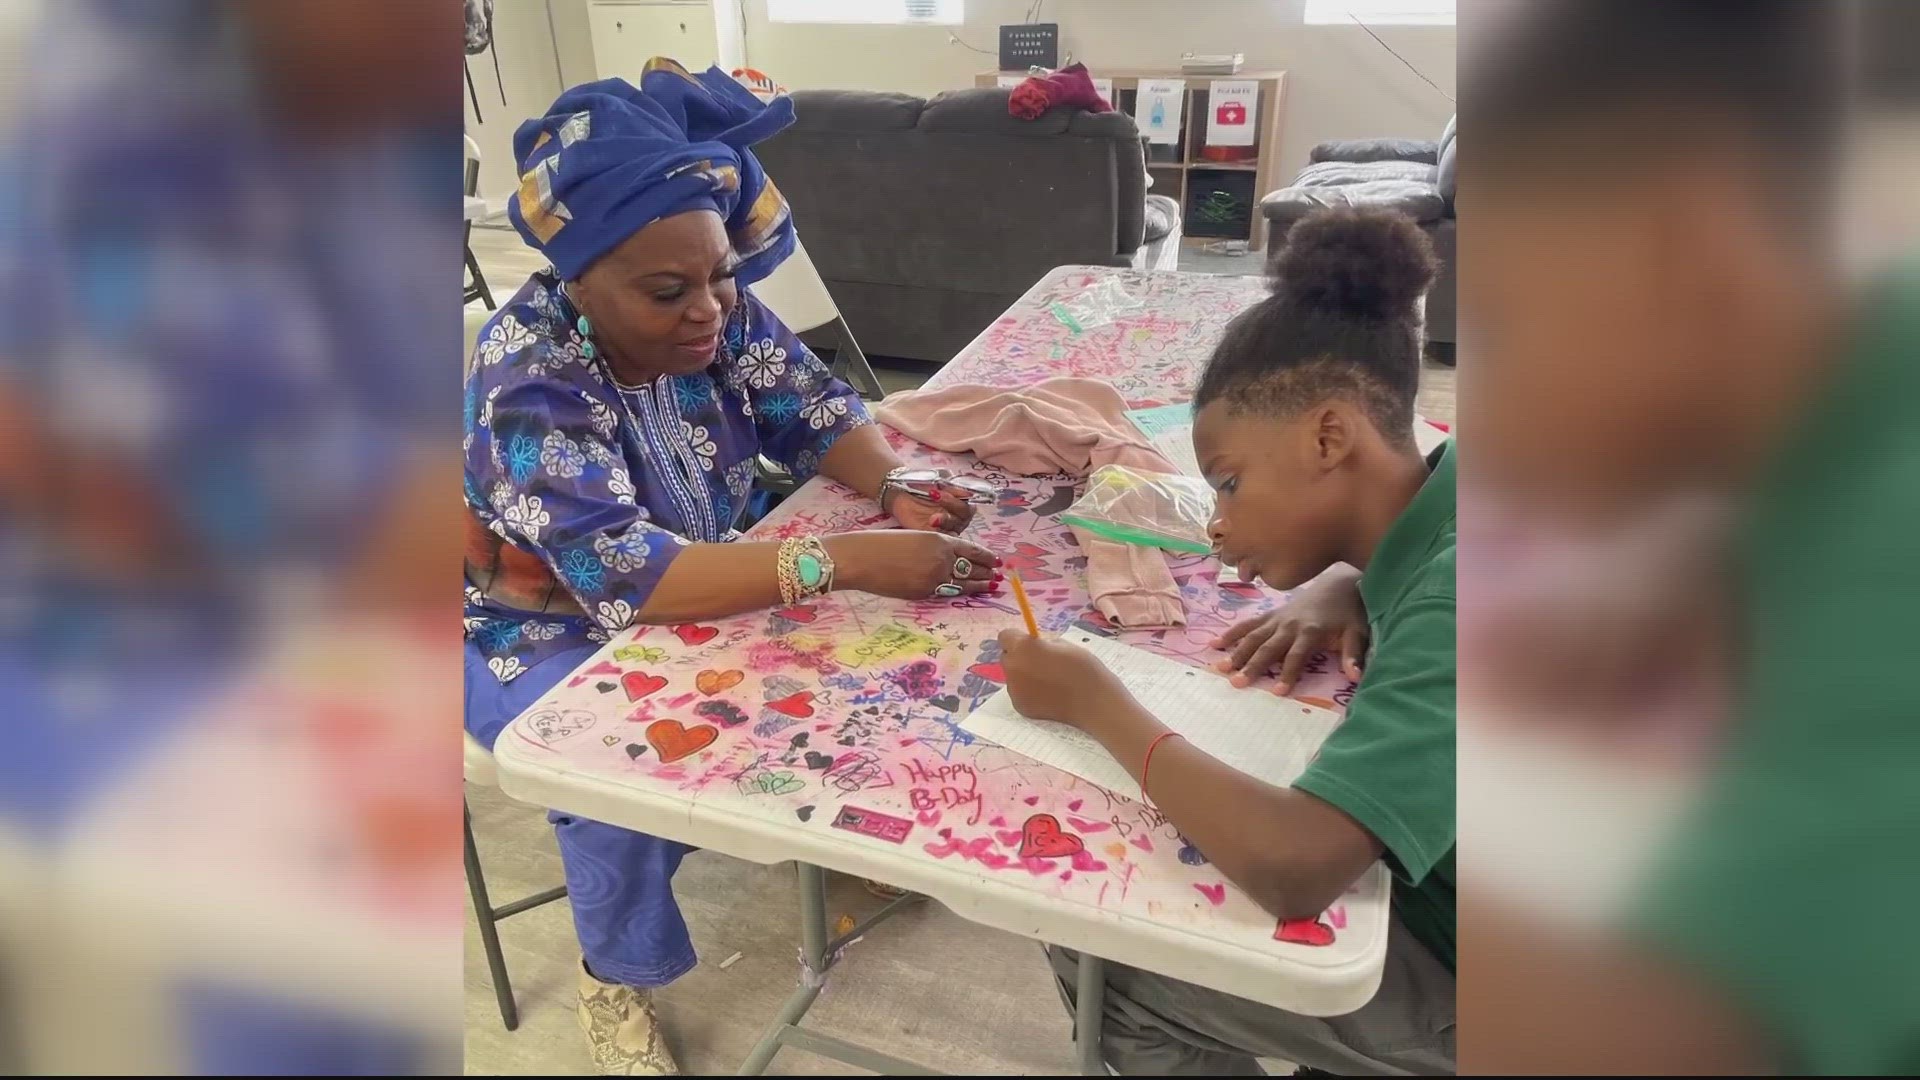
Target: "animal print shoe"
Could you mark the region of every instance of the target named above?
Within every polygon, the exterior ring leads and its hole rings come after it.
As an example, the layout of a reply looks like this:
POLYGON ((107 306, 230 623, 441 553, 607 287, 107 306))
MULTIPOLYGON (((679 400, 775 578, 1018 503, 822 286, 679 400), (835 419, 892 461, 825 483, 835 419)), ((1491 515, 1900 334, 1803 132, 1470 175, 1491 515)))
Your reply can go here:
POLYGON ((583 960, 579 981, 578 1020, 587 1036, 596 1071, 602 1075, 678 1075, 678 1068, 661 1038, 650 990, 599 981, 587 969, 583 960))

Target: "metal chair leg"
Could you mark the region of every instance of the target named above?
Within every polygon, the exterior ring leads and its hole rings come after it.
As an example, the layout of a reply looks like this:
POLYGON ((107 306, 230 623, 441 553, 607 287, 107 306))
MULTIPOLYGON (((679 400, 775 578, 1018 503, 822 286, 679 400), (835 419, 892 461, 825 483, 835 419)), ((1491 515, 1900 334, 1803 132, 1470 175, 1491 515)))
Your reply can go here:
POLYGON ((467 291, 468 298, 480 298, 489 310, 496 310, 497 306, 470 246, 467 246, 464 253, 464 260, 473 283, 467 291))
POLYGON ((843 343, 836 351, 833 366, 836 375, 846 380, 866 399, 876 401, 885 399, 885 391, 844 317, 836 316, 833 324, 843 343))
POLYGON ((497 919, 488 897, 483 874, 472 832, 470 812, 463 797, 463 823, 465 868, 483 946, 490 968, 503 1024, 508 1031, 516 1030, 518 1022, 517 1009, 497 931, 497 919))

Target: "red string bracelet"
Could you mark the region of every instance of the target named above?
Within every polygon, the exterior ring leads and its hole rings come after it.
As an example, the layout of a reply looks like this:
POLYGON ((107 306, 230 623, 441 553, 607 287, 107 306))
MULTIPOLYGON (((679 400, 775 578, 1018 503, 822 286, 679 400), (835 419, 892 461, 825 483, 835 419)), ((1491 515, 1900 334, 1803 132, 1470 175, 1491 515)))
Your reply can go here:
POLYGON ((1179 732, 1167 731, 1157 736, 1150 743, 1144 758, 1141 780, 1141 787, 1143 799, 1149 805, 1153 805, 1152 801, 1147 789, 1148 778, 1150 774, 1151 761, 1155 750, 1161 742, 1171 737, 1182 737, 1179 732))

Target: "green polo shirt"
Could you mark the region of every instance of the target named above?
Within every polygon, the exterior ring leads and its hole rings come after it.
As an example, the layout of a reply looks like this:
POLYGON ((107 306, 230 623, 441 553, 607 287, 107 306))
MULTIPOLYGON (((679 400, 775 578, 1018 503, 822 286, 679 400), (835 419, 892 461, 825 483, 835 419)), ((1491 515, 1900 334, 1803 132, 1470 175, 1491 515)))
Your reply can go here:
POLYGON ((1920 924, 1912 910, 1920 888, 1920 651, 1920 259, 1914 259, 1864 305, 1849 352, 1755 494, 1741 539, 1745 669, 1728 746, 1695 814, 1678 833, 1662 872, 1656 874, 1637 923, 1659 955, 1678 959, 1731 995, 1773 1043, 1787 1074, 1920 1074, 1920 924))
POLYGON ((1455 746, 1456 712, 1455 458, 1450 440, 1430 455, 1431 475, 1381 540, 1359 585, 1370 626, 1371 644, 1361 681, 1341 723, 1294 786, 1344 811, 1380 841, 1394 878, 1393 909, 1405 927, 1451 969, 1455 961, 1455 746))

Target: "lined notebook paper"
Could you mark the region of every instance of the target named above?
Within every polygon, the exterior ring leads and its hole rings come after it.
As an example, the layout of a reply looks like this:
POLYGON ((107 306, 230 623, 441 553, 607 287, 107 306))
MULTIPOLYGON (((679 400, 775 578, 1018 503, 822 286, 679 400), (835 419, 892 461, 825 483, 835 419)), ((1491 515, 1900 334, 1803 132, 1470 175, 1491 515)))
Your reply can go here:
MULTIPOLYGON (((1069 630, 1062 638, 1088 649, 1117 676, 1147 710, 1194 745, 1239 770, 1276 785, 1288 785, 1302 773, 1323 740, 1338 725, 1340 714, 1276 696, 1266 690, 1234 688, 1223 676, 1079 630, 1069 630)), ((1067 725, 1025 718, 1013 708, 1009 694, 1004 690, 985 701, 961 724, 966 730, 1008 749, 1130 797, 1139 797, 1139 784, 1095 739, 1067 725)))

